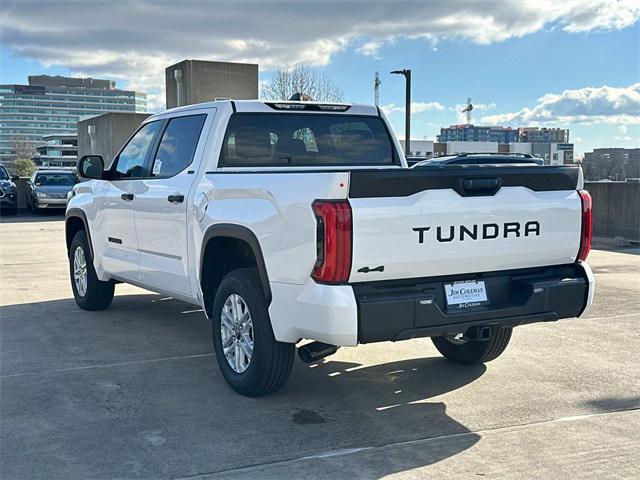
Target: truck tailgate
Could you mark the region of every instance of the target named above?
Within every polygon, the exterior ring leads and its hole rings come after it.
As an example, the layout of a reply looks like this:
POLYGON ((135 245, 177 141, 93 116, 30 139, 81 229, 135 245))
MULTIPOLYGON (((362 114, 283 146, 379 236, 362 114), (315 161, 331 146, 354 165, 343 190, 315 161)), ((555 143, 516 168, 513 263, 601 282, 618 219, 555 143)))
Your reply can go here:
POLYGON ((484 272, 574 263, 580 244, 581 222, 581 200, 577 192, 579 168, 573 167, 472 167, 466 166, 413 170, 351 171, 349 199, 352 208, 353 228, 353 252, 350 282, 361 282, 484 272))

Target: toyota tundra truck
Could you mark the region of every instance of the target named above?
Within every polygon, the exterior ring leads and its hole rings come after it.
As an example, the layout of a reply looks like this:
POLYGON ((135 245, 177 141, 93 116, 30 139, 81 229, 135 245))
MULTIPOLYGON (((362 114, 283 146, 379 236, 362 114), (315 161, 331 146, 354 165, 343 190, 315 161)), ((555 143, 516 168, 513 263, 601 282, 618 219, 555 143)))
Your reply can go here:
POLYGON ((315 363, 341 347, 430 336, 437 350, 453 363, 474 364, 489 362, 504 352, 515 326, 581 316, 593 300, 594 278, 586 260, 591 244, 591 198, 583 188, 583 175, 579 166, 542 166, 528 155, 458 155, 409 167, 384 112, 373 106, 303 102, 219 101, 175 108, 147 118, 108 165, 97 155, 82 156, 77 170, 84 181, 74 186, 66 213, 66 237, 73 294, 80 309, 105 310, 112 302, 115 284, 125 282, 199 306, 212 322, 214 351, 224 379, 235 391, 248 396, 264 395, 282 388, 290 374, 297 344, 301 360, 315 363))

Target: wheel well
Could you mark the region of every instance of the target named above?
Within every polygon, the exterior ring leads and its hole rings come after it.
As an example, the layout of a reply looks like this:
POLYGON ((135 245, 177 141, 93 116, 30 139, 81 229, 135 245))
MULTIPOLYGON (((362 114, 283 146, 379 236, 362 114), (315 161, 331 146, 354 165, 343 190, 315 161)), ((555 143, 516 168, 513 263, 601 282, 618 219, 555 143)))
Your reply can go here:
POLYGON ((245 241, 238 238, 222 236, 219 236, 209 239, 204 248, 203 252, 201 271, 201 284, 204 297, 205 307, 210 308, 218 288, 225 275, 231 271, 240 268, 260 268, 254 252, 250 245, 245 241))
POLYGON ((66 220, 65 227, 65 232, 67 251, 69 252, 73 239, 78 232, 85 229, 84 221, 80 217, 71 216, 66 220))

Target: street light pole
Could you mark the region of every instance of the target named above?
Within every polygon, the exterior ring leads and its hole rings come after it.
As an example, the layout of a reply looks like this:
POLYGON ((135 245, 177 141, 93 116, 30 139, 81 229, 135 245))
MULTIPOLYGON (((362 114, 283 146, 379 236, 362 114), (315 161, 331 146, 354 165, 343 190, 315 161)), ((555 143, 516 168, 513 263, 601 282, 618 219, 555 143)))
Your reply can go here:
POLYGON ((411 111, 411 70, 409 69, 400 70, 392 71, 391 74, 399 74, 404 75, 406 83, 405 102, 405 155, 410 155, 410 133, 411 111))

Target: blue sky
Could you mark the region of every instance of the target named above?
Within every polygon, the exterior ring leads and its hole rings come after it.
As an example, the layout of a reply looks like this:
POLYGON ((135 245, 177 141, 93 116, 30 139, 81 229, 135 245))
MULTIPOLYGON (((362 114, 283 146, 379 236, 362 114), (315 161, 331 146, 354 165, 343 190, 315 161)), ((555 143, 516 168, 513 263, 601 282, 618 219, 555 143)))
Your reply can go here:
POLYGON ((470 95, 474 104, 473 123, 515 126, 544 126, 569 128, 578 155, 595 147, 613 146, 640 147, 640 4, 629 0, 513 1, 509 0, 402 2, 351 1, 333 2, 206 2, 187 0, 180 3, 118 0, 90 4, 61 0, 49 0, 47 9, 37 8, 38 2, 5 0, 0 7, 0 53, 2 57, 0 83, 25 83, 29 74, 89 75, 116 79, 119 87, 147 91, 153 111, 163 108, 164 67, 186 58, 260 63, 261 81, 267 81, 276 67, 300 64, 321 70, 341 87, 348 102, 373 103, 373 73, 381 72, 381 102, 401 137, 404 130, 404 80, 388 71, 407 67, 413 70, 413 96, 412 137, 434 139, 440 127, 460 122, 459 109, 470 95))
MULTIPOLYGON (((433 47, 420 40, 404 40, 380 49, 376 59, 346 51, 336 56, 323 70, 343 87, 347 98, 355 102, 373 103, 373 72, 379 71, 382 79, 380 104, 404 105, 404 81, 402 77, 390 75, 389 71, 401 68, 412 68, 412 102, 439 102, 445 110, 429 110, 412 115, 412 137, 434 139, 440 127, 460 122, 460 115, 454 105, 464 104, 469 96, 474 104, 487 105, 487 110, 473 112, 474 123, 493 123, 480 120, 484 117, 518 111, 525 107, 533 108, 546 93, 559 94, 566 90, 576 90, 594 86, 627 87, 640 81, 639 48, 640 24, 618 31, 571 34, 556 28, 550 28, 527 36, 489 45, 480 45, 461 40, 443 41, 433 47)), ((640 130, 638 124, 566 121, 556 120, 533 125, 571 128, 571 137, 580 153, 602 146, 640 146, 640 130)), ((399 135, 404 129, 404 111, 395 111, 389 114, 399 135)), ((517 122, 505 122, 507 126, 525 126, 517 122)))

